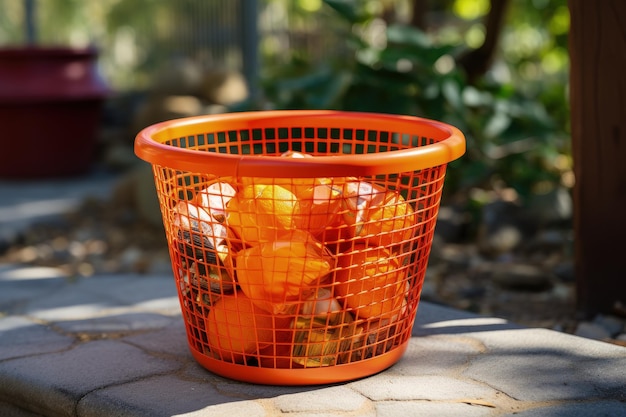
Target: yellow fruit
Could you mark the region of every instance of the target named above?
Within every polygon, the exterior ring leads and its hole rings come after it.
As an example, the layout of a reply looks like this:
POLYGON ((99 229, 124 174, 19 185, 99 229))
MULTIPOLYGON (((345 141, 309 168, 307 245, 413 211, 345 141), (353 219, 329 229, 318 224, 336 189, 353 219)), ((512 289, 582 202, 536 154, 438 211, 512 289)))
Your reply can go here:
POLYGON ((309 233, 299 230, 294 230, 280 236, 277 240, 270 242, 262 242, 257 245, 243 250, 237 253, 235 259, 238 281, 241 289, 251 300, 257 306, 273 314, 289 313, 294 305, 305 298, 319 281, 330 272, 334 265, 334 261, 321 244, 311 237, 309 233))

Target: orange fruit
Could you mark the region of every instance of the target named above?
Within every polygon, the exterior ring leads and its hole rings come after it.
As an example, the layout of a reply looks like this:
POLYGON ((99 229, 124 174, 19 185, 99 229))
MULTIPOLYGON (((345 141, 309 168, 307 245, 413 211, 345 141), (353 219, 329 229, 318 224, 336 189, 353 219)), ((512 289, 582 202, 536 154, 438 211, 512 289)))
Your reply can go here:
POLYGON ((249 298, 239 290, 233 295, 224 295, 211 307, 205 322, 206 330, 210 351, 216 358, 230 362, 243 363, 245 355, 253 355, 274 343, 276 339, 275 332, 279 329, 288 329, 291 321, 283 317, 275 317, 261 310, 253 304, 249 298))
POLYGON ((401 259, 393 256, 391 252, 382 247, 375 248, 369 247, 364 243, 354 244, 354 250, 343 254, 337 258, 337 268, 335 276, 335 294, 336 298, 354 312, 355 319, 378 318, 392 316, 400 311, 404 299, 406 286, 405 279, 407 271, 402 265, 401 259))
POLYGON ((360 236, 367 236, 368 245, 381 246, 390 246, 404 243, 412 238, 417 221, 417 217, 411 205, 407 203, 401 195, 392 191, 387 191, 382 201, 376 205, 367 209, 365 214, 366 219, 360 228, 359 233, 360 236))
POLYGON ((332 180, 323 178, 316 178, 313 184, 298 187, 294 192, 299 200, 299 216, 295 217, 296 227, 308 231, 321 240, 327 240, 324 234, 327 230, 332 229, 339 224, 341 203, 341 189, 333 185, 332 180))
POLYGON ((334 260, 326 251, 324 247, 307 232, 300 230, 293 230, 280 236, 277 240, 269 242, 262 242, 256 245, 238 252, 235 257, 238 282, 242 291, 247 295, 256 306, 274 314, 289 313, 294 305, 301 300, 314 288, 315 284, 330 272, 334 265, 334 260))
POLYGON ((295 229, 294 217, 299 216, 299 207, 297 198, 290 190, 278 185, 270 185, 258 184, 246 186, 229 201, 226 208, 226 222, 238 235, 244 243, 253 244, 264 241, 276 240, 278 234, 285 231, 295 229))
POLYGON ((344 184, 343 191, 343 219, 348 226, 348 238, 365 237, 369 245, 376 246, 389 246, 402 243, 406 240, 410 240, 413 234, 413 226, 417 223, 417 218, 412 207, 404 199, 399 193, 387 190, 379 186, 363 181, 349 181, 344 184))
MULTIPOLYGON (((289 189, 301 199, 300 192, 306 192, 307 190, 320 184, 325 184, 333 180, 326 178, 276 178, 273 180, 273 184, 277 184, 289 189)), ((283 153, 280 156, 284 158, 300 159, 313 158, 313 155, 291 150, 283 153)))
MULTIPOLYGON (((250 177, 241 177, 241 183, 243 187, 258 184, 269 184, 278 185, 290 190, 296 194, 294 187, 312 185, 313 178, 272 178, 250 177)), ((312 155, 291 150, 281 153, 280 158, 290 158, 295 159, 312 158, 312 155)))

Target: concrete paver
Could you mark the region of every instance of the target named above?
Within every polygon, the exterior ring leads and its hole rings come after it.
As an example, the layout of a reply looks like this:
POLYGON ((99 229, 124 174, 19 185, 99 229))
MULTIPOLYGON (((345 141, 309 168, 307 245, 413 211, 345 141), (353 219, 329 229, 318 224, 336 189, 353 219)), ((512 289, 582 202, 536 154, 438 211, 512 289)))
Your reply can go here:
POLYGON ((83 176, 64 178, 27 180, 14 180, 0 179, 0 245, 13 240, 20 232, 33 223, 53 219, 78 207, 86 196, 99 198, 110 195, 117 179, 117 175, 110 173, 93 171, 83 176))
POLYGON ((563 404, 540 406, 522 411, 517 413, 507 414, 506 417, 543 417, 547 416, 554 417, 562 417, 617 416, 624 415, 624 403, 617 401, 590 401, 568 404, 563 404))
POLYGON ((414 402, 403 402, 390 401, 386 402, 376 403, 376 417, 396 417, 400 416, 423 417, 431 417, 435 416, 448 417, 458 416, 469 417, 485 417, 493 415, 493 410, 489 408, 479 407, 469 404, 464 403, 432 402, 428 401, 414 402))
POLYGON ((490 416, 591 415, 626 416, 626 348, 543 329, 527 329, 497 318, 483 317, 428 303, 420 304, 413 337, 405 354, 394 366, 378 374, 348 383, 297 387, 255 385, 222 378, 200 367, 190 355, 172 276, 106 275, 65 281, 49 269, 47 279, 45 271, 4 265, 0 272, 0 361, 0 414, 11 416, 164 416, 233 416, 262 417, 439 415, 490 416), (14 291, 20 295, 20 303, 12 303, 7 294, 14 291), (40 285, 46 286, 47 292, 38 291, 40 285))
POLYGON ((18 316, 8 316, 0 320, 0 333, 2 336, 0 339, 0 360, 14 359, 21 357, 61 351, 67 349, 75 342, 73 337, 61 334, 47 326, 39 324, 27 318, 18 316))
MULTIPOLYGON (((211 383, 198 379, 181 377, 175 374, 153 376, 122 384, 115 385, 91 392, 82 398, 78 406, 79 415, 98 417, 105 416, 117 416, 121 415, 149 417, 154 416, 163 416, 184 415, 204 410, 213 411, 213 407, 221 408, 222 412, 229 407, 231 416, 246 415, 237 410, 237 406, 245 402, 254 403, 254 401, 241 399, 221 393, 217 382, 211 383)), ((247 407, 252 416, 256 415, 263 416, 263 407, 259 404, 253 406, 249 403, 247 407)))
POLYGON ((273 405, 282 413, 336 413, 357 411, 363 408, 367 402, 366 396, 360 394, 351 388, 344 386, 337 386, 333 387, 322 387, 318 389, 289 394, 280 395, 272 400, 273 405))
POLYGON ((402 376, 390 374, 382 382, 380 378, 370 378, 352 383, 352 388, 374 401, 408 401, 415 400, 444 401, 453 401, 461 399, 472 400, 480 400, 496 396, 496 391, 488 386, 468 380, 463 380, 458 377, 428 375, 430 376, 402 376))

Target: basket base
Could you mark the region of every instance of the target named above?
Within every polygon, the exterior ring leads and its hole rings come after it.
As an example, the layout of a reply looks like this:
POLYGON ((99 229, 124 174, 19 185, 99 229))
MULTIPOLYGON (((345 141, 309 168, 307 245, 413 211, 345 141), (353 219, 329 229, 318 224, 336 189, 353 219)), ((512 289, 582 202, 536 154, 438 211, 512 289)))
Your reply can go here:
POLYGON ((386 369, 395 364, 404 354, 408 346, 408 341, 390 351, 375 357, 352 363, 316 368, 294 369, 281 369, 256 367, 226 362, 209 357, 190 346, 191 353, 196 361, 206 369, 220 376, 239 381, 265 385, 299 386, 329 384, 354 380, 373 375, 386 369))

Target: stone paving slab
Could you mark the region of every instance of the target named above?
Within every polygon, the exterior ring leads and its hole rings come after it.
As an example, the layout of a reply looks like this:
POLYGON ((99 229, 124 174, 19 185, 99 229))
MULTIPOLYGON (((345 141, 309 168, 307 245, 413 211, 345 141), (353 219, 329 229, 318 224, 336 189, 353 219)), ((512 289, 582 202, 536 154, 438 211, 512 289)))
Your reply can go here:
POLYGON ((2 265, 0 269, 0 415, 12 417, 57 416, 99 417, 108 416, 148 417, 175 416, 319 417, 324 416, 523 416, 626 416, 626 348, 543 329, 524 328, 498 318, 478 316, 425 302, 420 304, 413 337, 405 354, 394 366, 373 376, 346 383, 297 387, 256 385, 222 378, 200 367, 190 355, 172 276, 106 275, 68 280, 54 270, 2 265))
POLYGON ((10 242, 22 231, 34 223, 46 220, 56 219, 61 215, 73 210, 83 202, 85 197, 106 198, 111 195, 114 186, 118 178, 118 174, 95 171, 83 175, 66 178, 22 180, 0 179, 0 245, 10 242))

